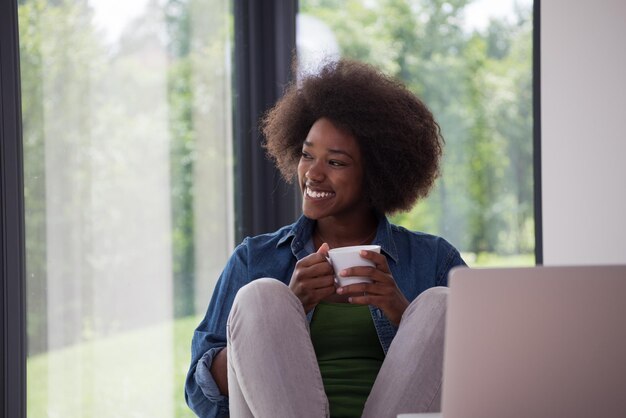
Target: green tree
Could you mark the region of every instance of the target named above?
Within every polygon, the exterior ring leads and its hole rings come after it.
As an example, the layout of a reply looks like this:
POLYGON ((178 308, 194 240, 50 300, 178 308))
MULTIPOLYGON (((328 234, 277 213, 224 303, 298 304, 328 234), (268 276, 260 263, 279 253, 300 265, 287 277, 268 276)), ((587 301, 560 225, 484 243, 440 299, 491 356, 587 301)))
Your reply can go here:
POLYGON ((424 0, 420 1, 394 0, 349 1, 309 0, 302 3, 301 11, 314 16, 325 22, 336 35, 342 55, 372 63, 407 84, 432 110, 441 127, 446 144, 441 177, 428 199, 421 202, 410 212, 394 215, 394 221, 410 228, 443 235, 465 251, 477 253, 485 252, 511 254, 533 251, 532 222, 532 165, 531 72, 529 51, 532 28, 529 11, 518 7, 516 23, 503 20, 492 21, 486 30, 469 32, 463 29, 465 8, 471 1, 424 0))
POLYGON ((505 200, 501 200, 500 215, 505 221, 506 227, 500 233, 497 244, 497 251, 504 254, 525 253, 532 253, 534 249, 533 192, 532 90, 532 73, 529 66, 532 61, 532 21, 530 11, 519 9, 517 21, 502 29, 502 23, 491 22, 489 33, 496 33, 494 27, 503 32, 497 38, 506 39, 507 54, 489 60, 490 85, 488 89, 491 93, 487 103, 486 114, 492 118, 493 132, 502 139, 505 149, 506 159, 508 163, 503 178, 503 188, 507 191, 505 200))
POLYGON ((98 65, 97 42, 90 24, 92 16, 86 1, 55 1, 35 0, 19 4, 22 101, 25 185, 26 250, 27 254, 27 327, 30 355, 46 350, 51 344, 57 347, 76 342, 84 336, 74 331, 85 326, 80 319, 85 306, 72 301, 52 306, 48 305, 51 278, 64 278, 54 282, 55 291, 72 295, 79 289, 84 302, 89 303, 89 283, 82 280, 92 270, 89 262, 80 256, 90 245, 90 231, 86 228, 78 229, 70 227, 71 219, 62 216, 50 219, 48 213, 85 213, 90 201, 89 191, 82 187, 82 179, 91 176, 89 164, 89 132, 92 119, 87 94, 92 84, 92 69, 98 65), (51 340, 47 333, 49 321, 55 321, 60 328, 51 340), (50 165, 60 167, 52 174, 45 168, 50 165), (49 232, 53 228, 56 241, 51 245, 49 232))
POLYGON ((41 25, 45 4, 43 0, 19 4, 20 51, 22 88, 21 93, 23 130, 24 166, 24 182, 26 254, 28 258, 26 264, 27 290, 27 316, 28 354, 32 355, 47 350, 47 330, 46 317, 47 305, 45 296, 46 288, 46 238, 45 219, 46 213, 45 190, 45 168, 44 125, 42 84, 38 82, 44 69, 41 54, 42 32, 36 29, 41 25))
POLYGON ((192 67, 190 61, 191 45, 189 0, 170 0, 165 7, 168 36, 168 49, 171 59, 168 74, 168 102, 170 106, 169 118, 170 136, 171 183, 172 225, 172 247, 174 294, 174 311, 176 318, 194 314, 195 250, 194 242, 193 189, 193 169, 195 152, 193 113, 192 67))

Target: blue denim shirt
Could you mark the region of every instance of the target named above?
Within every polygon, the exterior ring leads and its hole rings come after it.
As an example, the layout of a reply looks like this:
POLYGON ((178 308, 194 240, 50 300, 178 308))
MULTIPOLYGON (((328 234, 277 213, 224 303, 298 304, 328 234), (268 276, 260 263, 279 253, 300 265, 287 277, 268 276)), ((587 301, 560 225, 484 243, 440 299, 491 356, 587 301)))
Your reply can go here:
MULTIPOLYGON (((272 233, 247 238, 237 247, 227 263, 217 283, 205 317, 195 331, 192 342, 191 366, 186 378, 185 395, 188 405, 201 418, 228 416, 228 398, 220 394, 210 372, 211 363, 215 355, 226 346, 226 323, 235 295, 240 288, 253 280, 264 277, 275 278, 288 285, 296 262, 311 253, 309 243, 315 222, 303 216, 297 222, 272 233)), ((398 287, 410 302, 422 292, 430 287, 447 285, 447 274, 452 267, 465 264, 457 250, 443 238, 418 232, 413 232, 389 223, 385 216, 380 215, 376 237, 373 243, 381 246, 381 252, 386 255, 389 267, 398 287)), ((380 309, 370 305, 371 314, 382 348, 386 354, 398 328, 389 322, 380 309)), ((308 313, 309 322, 312 317, 312 311, 308 313)))

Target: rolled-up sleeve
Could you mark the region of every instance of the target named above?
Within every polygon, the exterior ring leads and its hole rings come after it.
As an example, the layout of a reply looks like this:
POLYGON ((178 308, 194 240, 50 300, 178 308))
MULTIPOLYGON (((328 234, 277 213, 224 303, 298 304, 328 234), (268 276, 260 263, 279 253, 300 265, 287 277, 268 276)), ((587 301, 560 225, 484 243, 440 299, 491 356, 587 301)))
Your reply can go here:
POLYGON ((210 400, 217 404, 225 403, 224 406, 226 406, 228 401, 226 396, 221 394, 217 385, 210 372, 211 365, 214 357, 225 347, 214 347, 205 353, 198 362, 197 365, 195 375, 195 381, 202 391, 205 396, 210 400))
POLYGON ((228 417, 228 397, 221 394, 210 372, 212 361, 215 356, 223 347, 213 347, 204 354, 189 371, 185 388, 185 394, 188 406, 200 417, 228 417))
POLYGON ((210 371, 213 360, 218 353, 226 347, 226 325, 235 295, 239 288, 249 281, 247 267, 247 239, 242 244, 236 248, 219 278, 205 316, 194 332, 191 347, 191 363, 185 383, 185 398, 188 405, 200 418, 207 418, 228 417, 229 413, 228 402, 228 397, 221 394, 217 385, 210 371))

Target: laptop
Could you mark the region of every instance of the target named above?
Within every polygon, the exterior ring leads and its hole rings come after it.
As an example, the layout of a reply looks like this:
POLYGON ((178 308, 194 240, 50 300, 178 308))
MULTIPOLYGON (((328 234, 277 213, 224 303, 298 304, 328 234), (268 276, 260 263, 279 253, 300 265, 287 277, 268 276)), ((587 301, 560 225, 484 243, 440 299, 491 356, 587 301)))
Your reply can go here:
POLYGON ((587 266, 477 269, 459 268, 452 270, 449 277, 450 293, 447 313, 441 414, 401 414, 403 418, 415 417, 470 418, 585 418, 594 417, 609 418, 626 417, 626 266, 587 266))

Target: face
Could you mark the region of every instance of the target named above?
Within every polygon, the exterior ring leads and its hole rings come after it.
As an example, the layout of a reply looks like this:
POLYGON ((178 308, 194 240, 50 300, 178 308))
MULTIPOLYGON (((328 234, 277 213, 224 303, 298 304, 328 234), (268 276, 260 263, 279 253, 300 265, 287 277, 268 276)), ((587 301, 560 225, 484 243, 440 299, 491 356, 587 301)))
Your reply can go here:
POLYGON ((309 218, 318 220, 325 217, 332 216, 337 218, 353 216, 360 211, 370 211, 363 193, 363 162, 359 146, 356 138, 346 131, 335 126, 329 119, 321 118, 313 124, 303 144, 302 153, 298 166, 298 177, 303 195, 303 214, 309 218))

